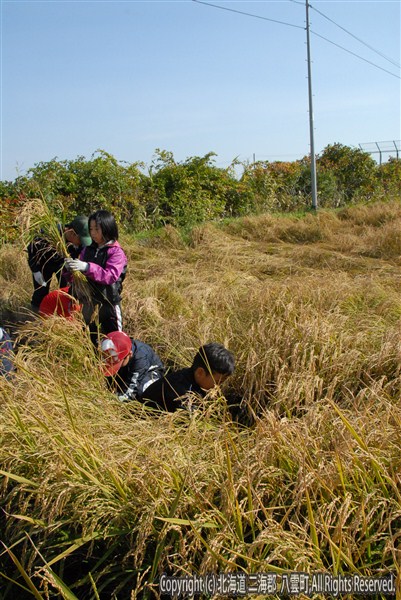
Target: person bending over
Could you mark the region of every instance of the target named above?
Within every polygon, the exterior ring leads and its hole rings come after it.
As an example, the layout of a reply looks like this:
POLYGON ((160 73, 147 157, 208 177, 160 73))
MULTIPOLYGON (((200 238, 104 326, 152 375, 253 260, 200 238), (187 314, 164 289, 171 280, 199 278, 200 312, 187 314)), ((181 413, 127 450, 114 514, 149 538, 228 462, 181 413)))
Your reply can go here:
POLYGON ((102 354, 104 361, 104 367, 103 371, 107 378, 109 387, 114 388, 120 401, 125 402, 140 398, 147 388, 163 376, 164 366, 161 360, 151 347, 145 343, 131 338, 122 331, 114 331, 107 335, 101 343, 102 354))
MULTIPOLYGON (((61 287, 66 287, 68 282, 63 271, 64 261, 64 257, 60 254, 56 250, 47 239, 38 235, 26 248, 29 267, 32 273, 32 277, 34 290, 31 300, 31 305, 33 310, 37 311, 44 297, 49 293, 51 281, 54 274, 56 275, 58 283, 61 287)), ((63 236, 67 244, 67 248, 69 253, 72 258, 77 258, 84 247, 90 245, 92 242, 88 229, 88 217, 81 215, 75 217, 72 221, 64 226, 63 236)), ((58 231, 62 231, 61 224, 58 231)))
POLYGON ((39 315, 44 316, 56 315, 64 317, 70 320, 72 319, 74 314, 81 311, 81 306, 75 298, 71 296, 69 287, 62 287, 64 288, 57 289, 50 292, 44 297, 40 304, 39 311, 39 315))
POLYGON ((208 391, 224 382, 234 372, 235 364, 234 355, 220 343, 212 342, 200 347, 195 356, 191 367, 171 372, 148 387, 142 394, 142 401, 172 413, 179 408, 188 407, 187 399, 197 396, 204 398, 208 391))

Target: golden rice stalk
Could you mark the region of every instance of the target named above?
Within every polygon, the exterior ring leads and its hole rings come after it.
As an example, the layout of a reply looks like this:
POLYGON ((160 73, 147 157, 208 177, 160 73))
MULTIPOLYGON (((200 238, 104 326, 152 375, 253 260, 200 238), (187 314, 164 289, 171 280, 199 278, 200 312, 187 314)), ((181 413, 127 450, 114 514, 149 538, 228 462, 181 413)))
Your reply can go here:
MULTIPOLYGON (((53 204, 58 205, 58 211, 62 216, 62 223, 58 222, 51 208, 45 198, 43 197, 28 200, 22 208, 18 218, 18 223, 21 233, 22 242, 26 248, 38 236, 44 238, 48 243, 50 247, 54 248, 54 253, 66 258, 70 257, 68 250, 66 241, 63 234, 65 218, 64 210, 62 204, 56 200, 52 200, 53 204)), ((72 280, 74 293, 81 302, 89 302, 91 295, 88 283, 84 274, 78 271, 72 272, 72 280)))

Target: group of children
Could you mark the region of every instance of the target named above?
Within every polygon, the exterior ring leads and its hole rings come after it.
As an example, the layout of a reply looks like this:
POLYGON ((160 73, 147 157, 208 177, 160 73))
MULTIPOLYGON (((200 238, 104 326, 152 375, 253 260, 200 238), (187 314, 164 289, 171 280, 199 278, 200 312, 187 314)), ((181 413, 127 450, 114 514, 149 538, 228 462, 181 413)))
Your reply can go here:
POLYGON ((63 234, 70 257, 66 258, 60 255, 47 240, 39 236, 33 240, 27 249, 28 255, 28 263, 32 272, 34 291, 31 301, 32 309, 42 314, 50 314, 55 308, 57 313, 66 316, 79 304, 85 321, 89 328, 92 338, 96 344, 98 331, 104 334, 122 329, 121 299, 122 283, 125 277, 127 266, 127 258, 118 241, 118 228, 114 216, 106 210, 98 210, 90 215, 89 219, 84 216, 78 216, 64 227, 63 234), (84 273, 87 290, 84 295, 78 284, 79 279, 72 277, 75 272, 84 273), (56 291, 49 296, 50 284, 54 273, 57 278, 62 292, 56 291), (98 312, 96 320, 92 318, 96 308, 98 312), (71 296, 68 304, 66 296, 71 296))
POLYGON ((164 365, 159 357, 150 346, 138 340, 133 340, 123 332, 112 332, 106 336, 101 345, 105 363, 104 372, 109 381, 109 385, 115 387, 118 398, 122 401, 128 401, 138 399, 150 406, 171 412, 184 407, 191 410, 196 406, 197 399, 205 397, 209 390, 225 381, 234 371, 235 363, 233 354, 222 345, 214 342, 201 346, 198 350, 190 367, 164 374, 164 365))
POLYGON ((63 233, 70 257, 66 258, 59 255, 44 238, 38 236, 27 248, 29 265, 32 272, 34 290, 31 303, 33 309, 43 315, 56 313, 70 318, 74 311, 81 310, 84 319, 96 348, 99 348, 99 332, 102 337, 100 345, 105 375, 109 385, 123 402, 138 399, 150 405, 171 412, 184 406, 190 408, 198 397, 204 397, 209 390, 222 383, 233 373, 235 364, 233 354, 222 345, 214 342, 200 347, 195 356, 191 367, 167 373, 160 358, 148 344, 131 338, 122 330, 121 293, 127 267, 127 258, 118 241, 118 228, 113 215, 105 210, 98 210, 88 217, 78 216, 65 227, 63 233), (81 294, 74 275, 77 271, 83 274, 89 293, 81 294), (57 276, 60 288, 50 293, 50 285, 53 274, 57 276))

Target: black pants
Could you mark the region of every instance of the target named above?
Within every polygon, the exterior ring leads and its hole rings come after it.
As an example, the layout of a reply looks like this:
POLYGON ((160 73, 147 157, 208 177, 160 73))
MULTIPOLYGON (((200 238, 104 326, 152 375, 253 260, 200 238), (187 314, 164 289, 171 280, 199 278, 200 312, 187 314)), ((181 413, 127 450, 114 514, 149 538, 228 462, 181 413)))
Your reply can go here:
POLYGON ((89 326, 90 336, 93 343, 97 347, 101 341, 100 336, 105 335, 114 331, 122 331, 122 318, 121 305, 119 304, 114 305, 109 303, 100 304, 95 307, 98 313, 92 321, 91 318, 94 311, 84 305, 83 311, 83 315, 86 322, 89 326))

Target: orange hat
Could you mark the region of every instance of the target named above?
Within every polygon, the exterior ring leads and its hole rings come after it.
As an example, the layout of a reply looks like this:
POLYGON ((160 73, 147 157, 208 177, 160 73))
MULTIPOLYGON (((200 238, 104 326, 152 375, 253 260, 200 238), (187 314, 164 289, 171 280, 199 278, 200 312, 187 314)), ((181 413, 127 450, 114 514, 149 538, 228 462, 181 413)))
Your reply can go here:
POLYGON ((132 342, 130 337, 122 331, 115 331, 108 334, 103 341, 101 345, 101 349, 106 355, 106 363, 103 369, 103 373, 107 376, 113 376, 120 368, 124 359, 128 356, 132 349, 132 342))
POLYGON ((56 315, 68 318, 72 318, 72 313, 78 311, 82 308, 78 303, 69 293, 69 287, 64 287, 51 292, 44 297, 39 308, 39 314, 43 316, 56 315))

